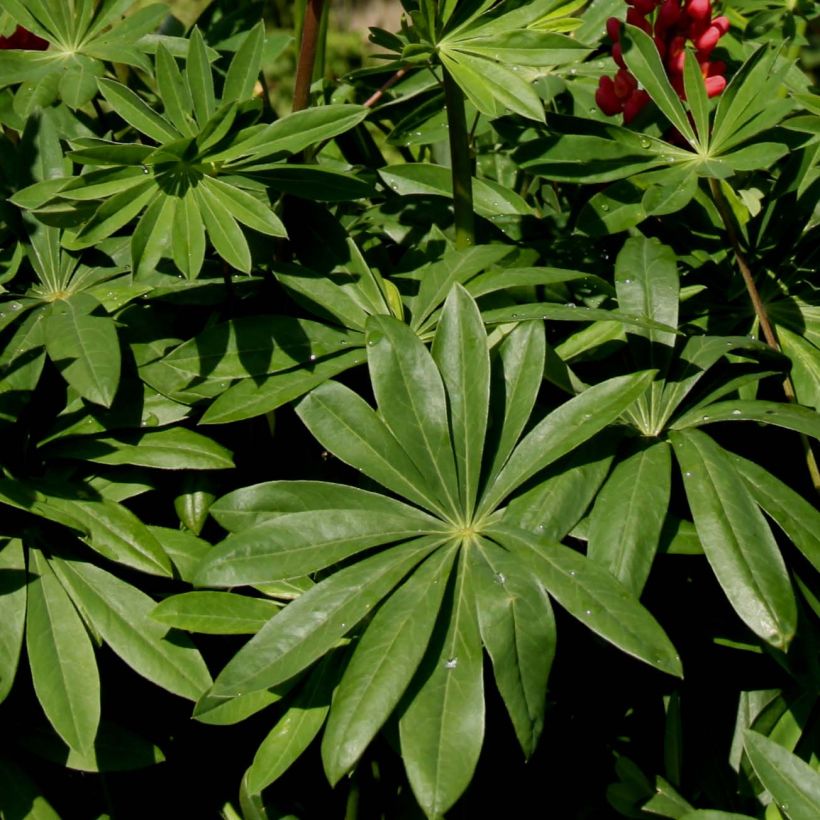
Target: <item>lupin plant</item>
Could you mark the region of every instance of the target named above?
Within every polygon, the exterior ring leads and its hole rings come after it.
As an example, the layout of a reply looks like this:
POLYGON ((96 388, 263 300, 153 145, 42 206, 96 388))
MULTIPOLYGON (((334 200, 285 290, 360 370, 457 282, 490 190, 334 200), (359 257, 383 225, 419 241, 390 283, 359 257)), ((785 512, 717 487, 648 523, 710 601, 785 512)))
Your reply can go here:
POLYGON ((300 0, 293 21, 284 5, 244 0, 154 4, 124 0, 0 0, 0 721, 0 818, 176 816, 236 819, 521 816, 665 818, 676 820, 813 820, 820 815, 820 780, 811 741, 816 722, 820 480, 812 448, 820 433, 820 319, 816 287, 819 102, 800 49, 810 41, 814 4, 731 0, 720 12, 704 0, 404 0, 396 30, 375 29, 363 64, 340 70, 333 9, 321 0, 300 0))

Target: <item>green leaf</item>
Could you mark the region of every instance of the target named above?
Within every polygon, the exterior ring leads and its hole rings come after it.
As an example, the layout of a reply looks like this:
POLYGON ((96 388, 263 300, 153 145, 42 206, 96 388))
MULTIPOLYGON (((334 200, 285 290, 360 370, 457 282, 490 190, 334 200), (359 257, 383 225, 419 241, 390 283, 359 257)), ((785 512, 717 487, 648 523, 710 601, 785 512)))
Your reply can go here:
POLYGON ((259 416, 301 397, 338 374, 362 363, 365 355, 361 349, 355 349, 264 378, 246 379, 223 392, 206 411, 199 423, 205 424, 220 424, 259 416))
MULTIPOLYGON (((424 163, 409 164, 389 166, 379 170, 379 175, 387 186, 400 196, 419 195, 434 195, 452 198, 452 181, 449 168, 442 166, 424 163)), ((489 180, 473 178, 474 211, 478 214, 489 219, 500 216, 530 215, 532 210, 525 200, 513 191, 489 180)))
POLYGON ((685 94, 689 106, 700 143, 707 151, 710 141, 709 134, 709 105, 703 76, 694 51, 687 49, 685 54, 683 78, 685 94))
POLYGON ((408 693, 409 703, 399 722, 402 759, 415 797, 428 817, 440 817, 453 805, 470 783, 480 754, 485 728, 482 654, 472 577, 466 564, 466 551, 462 552, 451 594, 443 605, 450 609, 445 635, 432 642, 418 675, 408 693))
POLYGON ((242 272, 251 273, 251 259, 250 250, 242 232, 232 214, 215 194, 203 186, 197 186, 194 191, 199 209, 209 237, 217 253, 230 265, 242 272))
MULTIPOLYGON (((653 238, 635 237, 627 240, 616 258, 615 269, 615 286, 620 310, 638 316, 643 316, 676 329, 678 321, 679 283, 674 250, 653 238)), ((646 367, 659 367, 664 359, 657 346, 672 348, 675 342, 675 333, 636 328, 628 331, 633 335, 646 339, 648 343, 647 358, 641 357, 646 367)))
POLYGON ((129 223, 153 199, 157 192, 157 182, 148 175, 142 182, 118 193, 103 202, 75 236, 63 235, 63 246, 71 250, 78 250, 95 245, 129 223))
POLYGON ((222 95, 222 101, 242 101, 251 97, 259 73, 265 34, 264 26, 261 21, 248 32, 233 58, 228 69, 222 95))
MULTIPOLYGON (((26 568, 22 542, 16 538, 4 538, 0 543, 0 621, 4 626, 0 633, 0 704, 5 699, 11 690, 18 664, 23 639, 26 609, 26 568)), ((0 795, 4 791, 0 787, 0 795)), ((0 809, 2 804, 0 797, 0 809)))
POLYGON ((69 746, 85 754, 92 751, 100 717, 100 691, 99 678, 93 647, 80 617, 42 553, 32 547, 28 550, 31 558, 27 611, 26 644, 34 689, 50 723, 69 746))
POLYGON ((86 563, 54 558, 53 564, 61 580, 93 626, 115 653, 136 672, 164 689, 191 700, 196 700, 211 683, 210 675, 200 654, 184 634, 168 629, 150 617, 156 604, 149 596, 102 569, 86 563))
POLYGON ((245 778, 247 789, 252 793, 259 793, 276 780, 300 757, 320 731, 329 709, 332 692, 337 679, 333 669, 334 656, 326 656, 316 667, 305 682, 287 710, 260 745, 245 778))
POLYGON ((289 513, 264 521, 229 537, 214 548, 197 573, 196 584, 230 587, 298 577, 324 569, 364 550, 407 539, 418 534, 441 531, 441 522, 407 506, 388 514, 384 509, 342 510, 334 509, 289 513))
POLYGON ((152 109, 135 93, 121 83, 107 79, 99 79, 98 84, 100 91, 113 110, 124 120, 138 131, 160 144, 179 139, 181 135, 170 123, 152 109))
POLYGON ((182 196, 177 199, 171 242, 172 253, 174 262, 179 269, 189 280, 197 277, 203 265, 206 247, 204 224, 193 188, 189 190, 182 196))
POLYGON ((159 95, 164 107, 164 114, 182 136, 192 137, 195 135, 191 117, 193 102, 188 86, 174 59, 165 46, 160 43, 157 49, 156 58, 156 71, 159 95))
POLYGON ((415 333, 406 325, 391 317, 371 316, 368 320, 366 337, 370 375, 380 415, 400 446, 416 466, 431 494, 452 515, 459 509, 455 460, 447 422, 448 406, 442 378, 431 355, 415 333))
POLYGON ((664 440, 642 449, 617 465, 599 493, 590 517, 588 557, 602 564, 637 597, 641 594, 650 571, 659 542, 671 492, 671 459, 669 446, 664 440))
POLYGON ((156 526, 149 526, 149 530, 159 543, 172 562, 178 576, 183 580, 190 583, 200 562, 210 550, 211 545, 207 542, 186 531, 156 526))
POLYGON ((567 547, 538 537, 521 529, 502 524, 496 524, 486 528, 485 534, 527 562, 530 569, 551 595, 572 615, 593 631, 623 651, 669 674, 682 676, 680 659, 671 643, 658 623, 630 592, 606 570, 593 561, 567 547))
POLYGON ((165 226, 174 223, 176 205, 180 198, 158 193, 142 215, 131 237, 131 254, 132 274, 137 277, 148 275, 154 272, 168 244, 168 237, 165 226))
POLYGON ((199 28, 195 26, 190 34, 186 64, 186 73, 190 87, 194 113, 200 126, 204 126, 213 114, 216 106, 213 82, 206 46, 199 28))
POLYGON ((607 476, 614 457, 618 437, 603 434, 593 438, 553 465, 543 474, 538 477, 537 482, 532 488, 516 496, 505 509, 504 521, 553 541, 560 541, 576 526, 587 510, 607 476))
POLYGON ((255 634, 272 617, 278 613, 280 607, 272 601, 224 592, 201 591, 184 593, 166 598, 151 612, 151 617, 166 625, 187 631, 211 634, 255 634))
POLYGON ((63 457, 80 459, 108 465, 135 465, 169 470, 200 469, 226 469, 234 466, 230 451, 205 436, 179 426, 164 430, 139 432, 113 437, 79 437, 63 441, 50 447, 50 451, 63 457))
POLYGON ((326 382, 315 389, 298 403, 296 412, 316 439, 327 449, 343 461, 358 469, 385 487, 434 512, 441 512, 440 504, 429 490, 427 482, 381 418, 358 394, 338 383, 326 382))
POLYGON ((754 421, 774 425, 801 432, 814 438, 820 438, 820 416, 812 409, 798 405, 778 402, 755 400, 731 400, 696 408, 678 417, 672 425, 671 429, 682 430, 720 421, 754 421))
POLYGON ((202 186, 232 214, 236 220, 259 232, 276 237, 287 237, 287 232, 281 221, 272 210, 270 206, 244 191, 217 178, 205 176, 202 180, 202 186))
POLYGON ((578 446, 611 423, 646 389, 654 374, 648 371, 613 378, 588 389, 563 404, 539 422, 519 443, 494 481, 488 485, 481 499, 478 512, 483 515, 493 510, 515 489, 537 472, 578 446))
POLYGON ((464 36, 454 38, 446 36, 445 41, 449 42, 461 52, 468 52, 494 62, 531 67, 552 67, 583 60, 590 50, 587 46, 570 36, 558 33, 529 29, 504 31, 494 35, 473 36, 475 32, 470 31, 464 36))
POLYGON ((322 744, 322 759, 328 779, 334 785, 356 764, 368 745, 393 711, 422 659, 435 624, 456 552, 453 548, 443 548, 434 553, 395 591, 379 609, 358 642, 335 693, 322 744))
POLYGON ((744 746, 756 773, 779 807, 792 820, 815 820, 820 812, 820 774, 811 766, 792 753, 757 732, 747 729, 744 738, 744 746))
POLYGON ((462 90, 478 111, 492 118, 507 110, 540 123, 544 121, 543 103, 531 84, 519 76, 517 66, 509 68, 493 59, 474 54, 474 49, 467 50, 463 44, 440 43, 438 53, 445 70, 449 71, 462 90), (480 78, 481 90, 476 87, 476 78, 480 78), (489 105, 485 98, 489 94, 493 100, 489 105))
POLYGON ((749 460, 736 455, 730 455, 731 459, 755 501, 780 527, 812 564, 820 573, 820 512, 809 502, 761 466, 749 460))
POLYGON ((321 481, 275 481, 254 485, 236 490, 218 500, 210 509, 210 513, 221 526, 230 532, 242 532, 287 514, 329 511, 347 512, 383 513, 388 521, 402 518, 415 522, 416 526, 428 526, 438 524, 437 520, 429 517, 420 511, 388 496, 351 486, 321 481))
POLYGON ((490 391, 490 363, 486 332, 476 303, 461 286, 455 285, 448 296, 438 326, 432 348, 432 354, 441 375, 447 394, 450 417, 451 436, 455 457, 461 508, 467 519, 472 515, 478 491, 484 441, 487 427, 490 391))
POLYGON ((174 349, 163 358, 163 363, 180 372, 179 388, 194 378, 219 380, 255 377, 301 365, 308 366, 317 359, 340 352, 363 343, 362 335, 309 320, 286 316, 247 316, 211 326, 191 340, 174 349))
POLYGON ((502 420, 500 425, 490 429, 487 449, 493 456, 488 472, 489 482, 493 480, 504 465, 528 422, 543 380, 545 360, 545 336, 542 322, 534 321, 518 324, 501 344, 495 366, 500 375, 496 377, 496 384, 503 378, 503 389, 497 389, 491 392, 492 411, 495 418, 502 420))
POLYGON ((254 691, 227 701, 223 700, 213 702, 204 697, 196 705, 193 716, 197 721, 210 725, 232 725, 242 721, 281 699, 288 688, 284 686, 275 690, 263 689, 254 691))
POLYGON ((625 25, 621 37, 624 61, 631 72, 666 117, 692 146, 698 147, 698 141, 681 102, 669 81, 658 50, 652 38, 639 28, 631 25, 625 25))
POLYGON ((277 120, 246 139, 237 142, 209 157, 212 161, 227 162, 248 157, 254 160, 260 160, 280 154, 296 154, 311 146, 332 138, 353 128, 367 117, 370 110, 362 106, 348 104, 342 105, 331 104, 292 113, 277 120))
POLYGON ((376 555, 337 572, 301 595, 265 626, 232 658, 219 675, 209 695, 212 699, 232 698, 250 691, 268 688, 291 678, 326 653, 349 631, 418 563, 441 543, 441 539, 426 537, 376 555))
POLYGON ((94 403, 110 408, 118 387, 120 378, 120 351, 115 322, 106 315, 96 315, 102 306, 91 295, 80 292, 53 303, 46 319, 46 347, 49 356, 60 370, 67 382, 85 398, 94 403))
POLYGON ((481 638, 491 656, 496 683, 503 698, 524 754, 528 758, 534 753, 543 727, 546 702, 547 682, 555 652, 556 628, 549 599, 542 586, 521 562, 489 541, 482 539, 478 548, 470 551, 470 568, 473 579, 481 638))
POLYGON ((67 517, 84 533, 84 539, 90 547, 105 557, 123 565, 155 575, 170 577, 172 573, 171 563, 158 541, 136 515, 125 507, 109 499, 87 499, 72 497, 62 497, 55 491, 44 500, 43 505, 67 517))
POLYGON ((717 578, 735 611, 754 633, 775 647, 785 649, 793 637, 796 624, 796 605, 784 562, 765 519, 732 464, 728 454, 701 431, 689 430, 669 434, 683 474, 684 485, 697 530, 707 558, 717 578))

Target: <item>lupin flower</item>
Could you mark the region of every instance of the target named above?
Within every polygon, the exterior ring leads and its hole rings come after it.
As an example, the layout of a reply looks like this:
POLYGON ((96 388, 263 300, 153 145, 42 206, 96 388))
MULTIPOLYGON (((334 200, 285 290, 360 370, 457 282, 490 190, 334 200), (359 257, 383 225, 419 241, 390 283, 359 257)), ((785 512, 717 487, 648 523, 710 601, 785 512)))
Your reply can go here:
MULTIPOLYGON (((718 41, 729 29, 729 20, 724 16, 713 18, 711 0, 627 0, 630 7, 627 12, 626 22, 641 29, 654 39, 671 84, 681 99, 685 99, 683 72, 687 40, 694 45, 697 60, 704 78, 707 95, 711 98, 721 93, 727 83, 724 76, 726 65, 721 61, 711 61, 710 56, 718 41)), ((623 112, 625 124, 631 122, 649 101, 649 97, 629 71, 623 59, 621 43, 621 20, 609 18, 606 25, 607 34, 613 42, 611 53, 619 69, 614 77, 601 77, 595 97, 596 102, 604 113, 611 116, 623 112)))
POLYGON ((16 30, 8 37, 0 36, 0 50, 8 50, 12 49, 23 50, 47 50, 49 43, 21 26, 17 26, 16 30))

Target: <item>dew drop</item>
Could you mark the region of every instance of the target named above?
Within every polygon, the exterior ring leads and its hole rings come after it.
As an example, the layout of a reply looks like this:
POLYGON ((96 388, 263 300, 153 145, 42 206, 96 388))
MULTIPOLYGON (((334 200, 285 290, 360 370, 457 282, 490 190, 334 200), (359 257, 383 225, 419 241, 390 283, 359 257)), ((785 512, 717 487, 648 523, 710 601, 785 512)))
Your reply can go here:
POLYGON ((628 278, 623 280, 623 284, 631 284, 632 282, 632 280, 628 278))
POLYGON ((511 317, 512 319, 516 319, 518 318, 518 314, 517 313, 513 313, 511 317))
POLYGON ((577 74, 577 70, 576 68, 572 68, 570 71, 571 76, 572 75, 576 75, 577 74))
POLYGON ((15 302, 11 302, 9 306, 12 311, 19 311, 22 307, 21 303, 14 301, 15 302))
POLYGON ((149 173, 149 169, 144 165, 140 166, 142 167, 143 174, 147 174, 149 173))
POLYGON ((742 413, 742 411, 738 409, 736 409, 732 411, 732 415, 736 415, 735 416, 743 414, 742 413))
POLYGON ((640 143, 642 148, 649 148, 650 144, 649 140, 648 140, 643 139, 640 143))
POLYGON ((585 420, 588 420, 592 418, 592 414, 590 413, 586 413, 582 415, 585 420))
POLYGON ((577 572, 574 570, 570 570, 569 573, 570 576, 576 576, 577 572))
POLYGON ((587 616, 591 616, 592 612, 590 609, 586 609, 588 610, 585 610, 585 615, 587 616))
POLYGON ((310 354, 309 359, 309 361, 315 361, 317 358, 316 354, 310 354))
POLYGON ((685 477, 690 477, 694 474, 690 471, 685 471, 684 474, 685 477))
POLYGON ((609 211, 609 205, 605 203, 604 202, 601 206, 601 210, 605 212, 609 211))
POLYGON ((710 417, 708 415, 704 415, 702 418, 702 421, 708 421, 710 417))
POLYGON ((599 68, 604 68, 604 62, 602 61, 598 61, 597 66, 599 68))
POLYGON ((595 114, 597 109, 595 107, 591 107, 588 109, 588 113, 593 114, 595 114))
POLYGON ((458 659, 454 657, 446 660, 445 663, 445 668, 449 669, 453 669, 457 667, 458 659))
POLYGON ((500 573, 496 573, 495 578, 496 582, 503 585, 506 581, 506 577, 503 573, 499 572, 500 573))

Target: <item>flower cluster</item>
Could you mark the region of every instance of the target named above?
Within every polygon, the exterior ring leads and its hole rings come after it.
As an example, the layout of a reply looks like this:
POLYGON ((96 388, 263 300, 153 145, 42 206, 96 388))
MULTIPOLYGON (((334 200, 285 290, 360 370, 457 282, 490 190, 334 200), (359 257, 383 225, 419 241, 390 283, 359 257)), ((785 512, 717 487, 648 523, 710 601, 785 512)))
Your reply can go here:
POLYGON ((16 30, 10 36, 6 37, 0 36, 0 50, 14 49, 25 50, 47 50, 49 43, 21 26, 17 26, 16 30))
MULTIPOLYGON (((712 18, 711 0, 627 0, 630 6, 625 21, 641 29, 654 39, 672 85, 680 97, 684 99, 683 69, 687 39, 693 44, 709 98, 720 94, 726 84, 724 74, 726 67, 722 61, 710 61, 710 56, 718 41, 729 29, 729 19, 723 16, 712 18)), ((614 17, 607 20, 607 33, 613 42, 612 55, 619 69, 614 77, 601 77, 595 98, 599 107, 607 115, 624 114, 624 122, 629 123, 649 101, 648 93, 638 87, 637 80, 628 70, 623 59, 620 40, 621 22, 614 17)))

